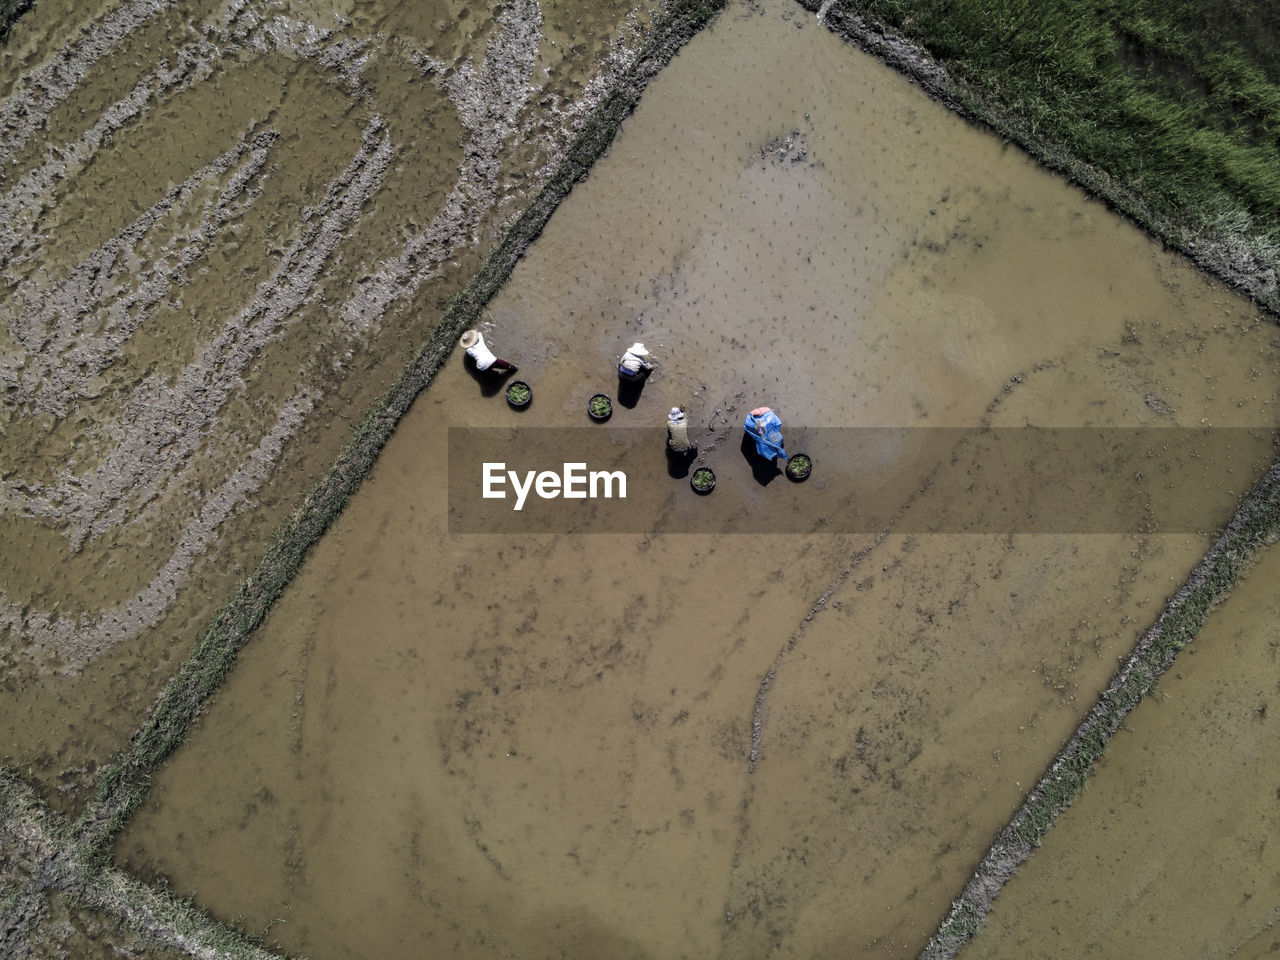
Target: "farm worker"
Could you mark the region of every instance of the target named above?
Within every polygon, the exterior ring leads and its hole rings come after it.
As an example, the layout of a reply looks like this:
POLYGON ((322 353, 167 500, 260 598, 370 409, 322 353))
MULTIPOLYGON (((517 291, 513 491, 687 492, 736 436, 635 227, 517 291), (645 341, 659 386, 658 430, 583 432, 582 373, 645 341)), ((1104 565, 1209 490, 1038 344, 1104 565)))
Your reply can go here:
POLYGON ((473 329, 465 331, 460 340, 460 345, 466 350, 466 354, 475 362, 476 369, 482 372, 491 369, 502 371, 508 371, 513 373, 519 368, 507 361, 496 357, 486 344, 482 335, 479 331, 473 329))
POLYGON ((655 365, 648 360, 649 352, 642 343, 637 342, 630 346, 621 358, 618 369, 618 374, 621 379, 632 381, 637 381, 643 379, 655 365))
POLYGON ((667 443, 670 450, 677 453, 691 453, 696 452, 696 446, 689 441, 685 415, 683 406, 672 407, 667 419, 667 426, 668 436, 667 443))
POLYGON ((757 452, 763 458, 772 460, 780 455, 784 460, 788 458, 783 445, 782 424, 777 415, 768 406, 753 409, 744 421, 744 430, 755 441, 757 452))

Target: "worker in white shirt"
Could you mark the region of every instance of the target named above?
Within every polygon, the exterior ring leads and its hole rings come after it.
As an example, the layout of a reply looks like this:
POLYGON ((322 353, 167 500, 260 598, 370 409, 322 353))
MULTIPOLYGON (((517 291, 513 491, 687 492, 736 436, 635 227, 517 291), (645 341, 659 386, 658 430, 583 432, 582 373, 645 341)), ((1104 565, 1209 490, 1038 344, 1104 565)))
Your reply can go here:
POLYGON ((491 369, 506 372, 516 372, 517 367, 505 360, 498 358, 488 347, 479 331, 472 329, 467 331, 461 336, 460 344, 465 350, 467 355, 474 361, 477 370, 483 372, 491 369))
POLYGON ((630 346, 622 356, 618 368, 619 379, 632 382, 643 380, 655 365, 647 358, 651 355, 642 343, 637 342, 630 346))

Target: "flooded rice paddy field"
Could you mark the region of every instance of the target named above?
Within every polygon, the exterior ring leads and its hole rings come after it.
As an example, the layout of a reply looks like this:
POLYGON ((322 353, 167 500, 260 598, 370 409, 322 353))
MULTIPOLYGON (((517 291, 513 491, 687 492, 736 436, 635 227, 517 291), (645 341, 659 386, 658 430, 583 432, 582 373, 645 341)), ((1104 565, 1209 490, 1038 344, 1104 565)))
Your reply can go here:
MULTIPOLYGON (((313 956, 915 957, 989 843, 1211 539, 1205 534, 592 535, 588 520, 554 534, 450 533, 447 430, 462 426, 583 428, 586 397, 613 388, 617 353, 640 338, 662 363, 633 408, 618 406, 609 427, 660 426, 670 405, 684 403, 721 484, 756 484, 737 447, 742 415, 766 402, 791 426, 1257 426, 1201 493, 1206 531, 1225 520, 1274 452, 1280 332, 1253 309, 1019 154, 954 117, 784 1, 733 4, 655 80, 608 154, 563 205, 487 313, 485 331, 535 389, 534 405, 517 414, 454 358, 402 423, 367 481, 277 605, 117 846, 119 862, 267 935, 270 945, 313 956)), ((979 467, 961 457, 926 469, 889 455, 878 467, 900 476, 906 515, 936 494, 929 478, 979 467)), ((795 491, 773 483, 754 490, 761 517, 795 491)), ((822 449, 808 449, 818 466, 804 493, 823 498, 822 449)), ((694 505, 687 483, 671 480, 673 501, 694 505)), ((1166 469, 1191 469, 1172 449, 1166 469)))
POLYGON ((1227 957, 1258 960, 1280 952, 1280 859, 1274 847, 1280 821, 1280 782, 1274 757, 1279 723, 1275 702, 1280 689, 1280 607, 1275 588, 1280 572, 1280 551, 1268 550, 1159 684, 1159 696, 1145 703, 1112 741, 1093 781, 1003 892, 979 937, 959 955, 963 958, 1069 957, 1227 957))
POLYGON ((0 757, 43 785, 47 799, 71 810, 80 804, 96 767, 122 746, 209 616, 261 554, 263 545, 438 320, 446 300, 464 284, 493 238, 539 186, 575 127, 625 61, 656 5, 630 2, 484 5, 327 0, 74 3, 44 0, 18 23, 0 57, 0 261, 6 290, 0 318, 0 757))

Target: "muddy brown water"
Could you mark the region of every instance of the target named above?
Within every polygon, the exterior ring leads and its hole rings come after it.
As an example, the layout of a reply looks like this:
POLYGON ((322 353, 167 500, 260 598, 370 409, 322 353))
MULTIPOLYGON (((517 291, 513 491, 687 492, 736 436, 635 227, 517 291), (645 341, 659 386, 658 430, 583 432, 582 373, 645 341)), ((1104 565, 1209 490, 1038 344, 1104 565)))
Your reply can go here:
POLYGON ((985 930, 961 954, 962 958, 1066 957, 1234 957, 1258 960, 1280 952, 1280 856, 1274 845, 1280 825, 1280 784, 1274 755, 1279 723, 1275 702, 1280 691, 1280 611, 1275 586, 1280 575, 1280 552, 1271 546, 1208 621, 1197 638, 1113 740, 1089 785, 997 900, 985 930))
POLYGON ((653 4, 511 4, 491 10, 464 3, 247 2, 242 0, 73 4, 50 0, 22 17, 0 55, 0 262, 6 285, 0 320, 0 760, 21 769, 59 806, 72 811, 86 798, 96 767, 122 747, 209 617, 260 555, 266 538, 333 459, 355 421, 396 376, 505 222, 521 208, 649 20, 653 4))
MULTIPOLYGON (((659 76, 607 155, 563 205, 487 314, 488 339, 535 387, 534 405, 519 414, 483 390, 456 355, 398 429, 371 476, 265 623, 183 749, 158 772, 150 799, 118 844, 119 862, 173 886, 290 951, 322 956, 910 957, 918 953, 993 836, 1210 541, 1207 535, 742 536, 448 533, 448 427, 580 426, 589 393, 613 387, 617 353, 642 339, 662 362, 634 409, 615 408, 617 426, 659 425, 672 404, 687 404, 707 462, 743 483, 738 427, 747 409, 769 402, 788 423, 812 425, 1257 425, 1264 429, 1202 491, 1206 523, 1221 523, 1273 452, 1280 333, 1256 312, 1063 183, 952 115, 784 2, 734 4, 659 76)), ((925 478, 901 465, 904 497, 925 478)), ((693 494, 673 480, 672 500, 693 494)))

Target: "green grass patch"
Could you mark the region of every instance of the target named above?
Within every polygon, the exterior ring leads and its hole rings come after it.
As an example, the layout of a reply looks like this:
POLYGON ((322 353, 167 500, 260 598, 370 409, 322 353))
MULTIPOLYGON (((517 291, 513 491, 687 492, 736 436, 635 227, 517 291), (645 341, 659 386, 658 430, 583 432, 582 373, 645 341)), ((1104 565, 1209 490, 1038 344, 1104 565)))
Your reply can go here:
MULTIPOLYGON (((926 89, 1023 146, 1043 162, 1063 172, 1272 311, 1280 313, 1276 274, 1280 263, 1280 85, 1280 6, 1253 0, 1221 6, 1188 0, 1149 0, 1036 4, 1006 0, 839 0, 828 13, 829 25, 926 82, 926 89), (940 63, 944 75, 894 44, 903 37, 940 63)), ((816 11, 820 0, 799 0, 816 11)))
POLYGON ((921 44, 952 68, 957 78, 993 94, 1036 128, 1075 154, 1142 188, 1142 192, 1165 210, 1228 203, 1269 219, 1280 204, 1280 14, 1274 4, 1256 2, 1216 5, 1188 0, 1135 0, 1127 3, 1072 0, 1047 5, 1001 0, 859 0, 859 11, 890 25, 921 44))

